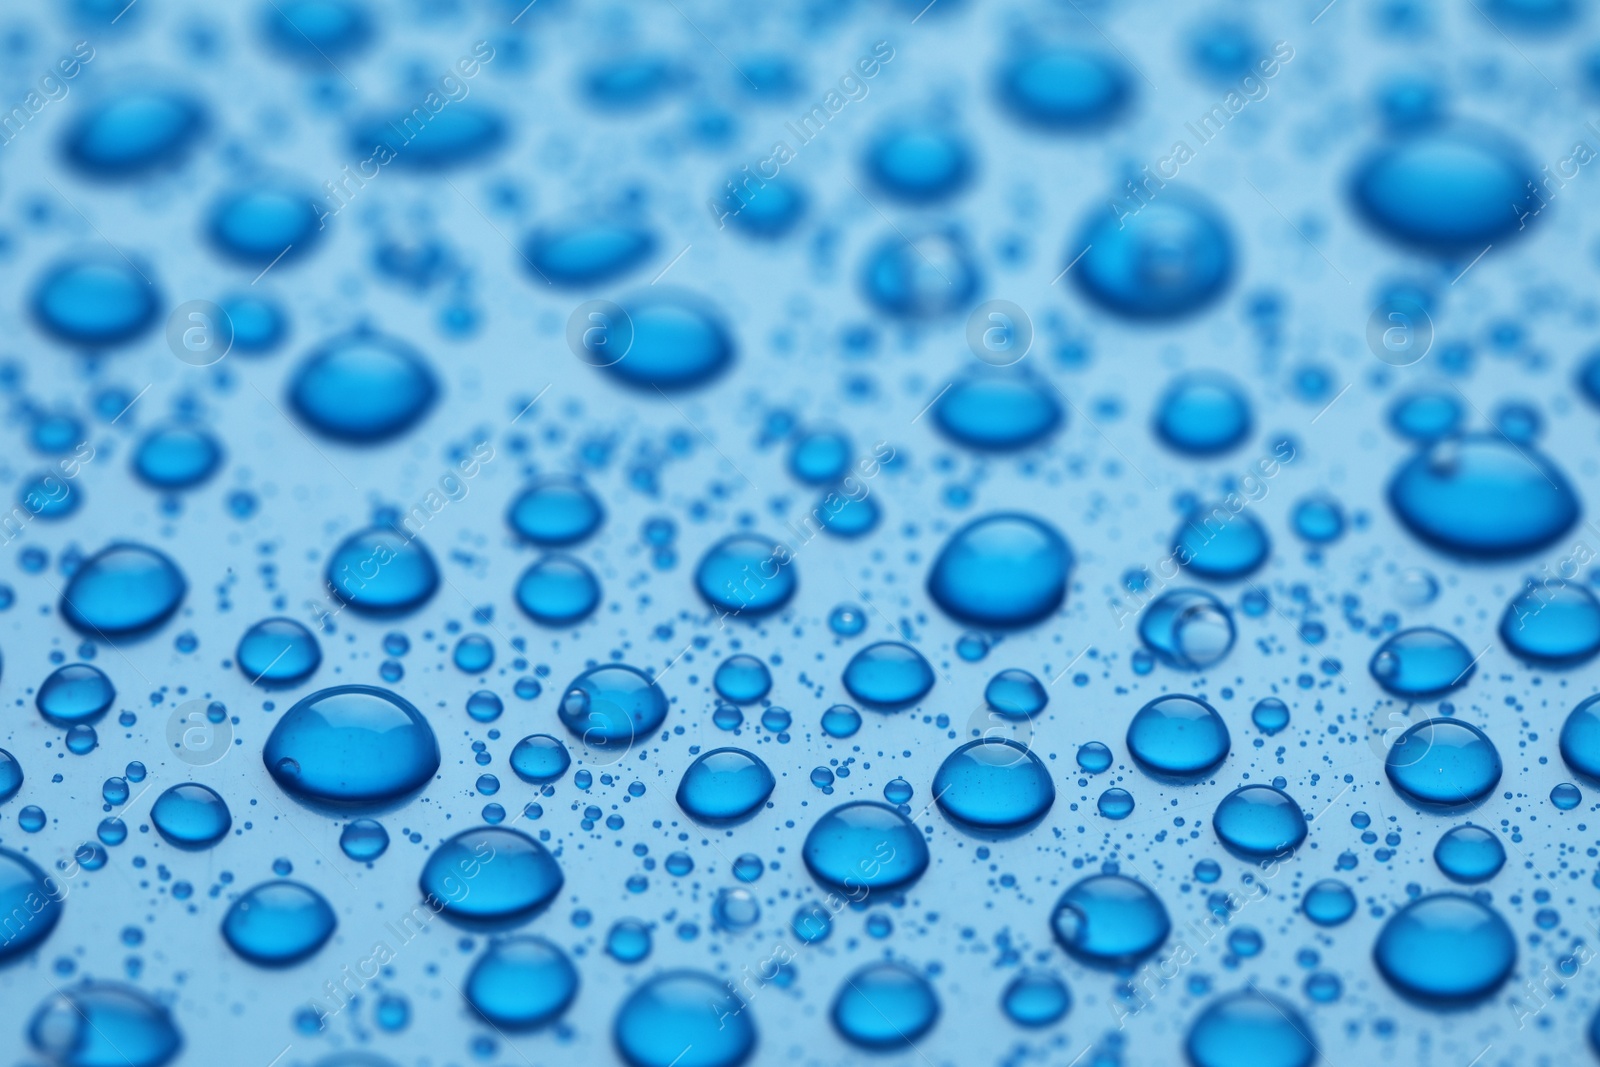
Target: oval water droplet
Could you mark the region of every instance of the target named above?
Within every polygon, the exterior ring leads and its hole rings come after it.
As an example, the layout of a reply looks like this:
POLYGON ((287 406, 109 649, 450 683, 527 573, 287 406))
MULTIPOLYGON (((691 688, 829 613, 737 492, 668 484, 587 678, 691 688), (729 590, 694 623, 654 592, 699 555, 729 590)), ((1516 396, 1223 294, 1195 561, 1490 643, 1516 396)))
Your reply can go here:
POLYGON ((352 58, 367 48, 375 34, 372 19, 366 7, 354 0, 273 0, 269 9, 263 12, 263 36, 270 49, 283 57, 296 61, 314 69, 324 69, 342 59, 352 58))
POLYGON ((809 872, 826 887, 849 894, 852 900, 860 898, 863 892, 884 894, 907 888, 923 876, 929 861, 928 847, 919 829, 896 809, 877 802, 857 801, 838 806, 820 817, 808 833, 801 853, 809 872))
POLYGON ((524 923, 542 912, 559 892, 565 879, 558 863, 546 848, 525 833, 506 827, 485 826, 464 831, 437 845, 425 864, 418 882, 429 907, 460 926, 470 929, 501 930, 524 923))
POLYGON ((1546 579, 1541 581, 1529 581, 1522 591, 1509 602, 1499 625, 1499 635, 1509 650, 1524 660, 1544 668, 1568 668, 1586 663, 1600 652, 1600 602, 1586 586, 1558 579, 1546 579))
POLYGON ((1518 146, 1492 131, 1453 127, 1427 130, 1376 148, 1357 165, 1350 182, 1350 196, 1358 215, 1386 237, 1422 252, 1472 257, 1491 244, 1504 244, 1527 225, 1522 216, 1536 217, 1539 203, 1529 195, 1535 173, 1518 146))
POLYGON ((393 618, 412 613, 431 599, 439 585, 439 573, 432 555, 419 539, 405 536, 391 527, 374 526, 352 533, 331 553, 325 573, 325 581, 330 592, 359 614, 374 618, 393 618))
POLYGON ((728 370, 736 355, 736 343, 720 311, 700 296, 663 287, 632 295, 621 302, 631 328, 631 343, 622 357, 604 364, 602 371, 624 385, 650 394, 684 392, 710 383, 728 370))
POLYGON ((519 607, 533 622, 549 627, 568 627, 580 623, 599 606, 602 591, 592 571, 576 558, 560 553, 550 553, 529 566, 518 580, 513 594, 519 607))
POLYGON ((1220 765, 1229 753, 1231 740, 1226 724, 1213 707, 1199 698, 1181 693, 1155 698, 1140 709, 1130 723, 1126 738, 1129 753, 1145 772, 1159 778, 1190 780, 1205 776, 1220 765))
POLYGON ((190 782, 171 786, 158 797, 151 809, 151 820, 163 839, 178 848, 197 851, 213 847, 227 835, 232 825, 231 813, 222 797, 206 785, 190 782))
POLYGON ((1181 375, 1171 383, 1157 403, 1153 424, 1158 439, 1177 452, 1193 457, 1209 457, 1226 453, 1241 444, 1249 436, 1253 423, 1249 402, 1235 380, 1220 374, 1202 371, 1181 375))
POLYGON ((617 747, 625 748, 638 739, 647 738, 661 726, 667 714, 667 698, 659 687, 640 670, 623 664, 608 664, 584 672, 568 685, 558 709, 563 724, 588 747, 602 750, 617 747))
POLYGON ((90 349, 110 348, 132 342, 151 329, 161 312, 164 297, 150 280, 150 268, 138 268, 122 258, 96 255, 58 262, 48 269, 35 285, 29 305, 33 319, 43 331, 65 344, 90 349))
POLYGON ((109 678, 97 668, 89 664, 79 663, 65 665, 53 671, 41 684, 35 698, 36 706, 45 719, 55 725, 67 728, 81 724, 93 724, 102 718, 115 700, 116 692, 109 678))
POLYGON ((543 937, 521 935, 493 941, 473 965, 465 981, 463 992, 468 1004, 480 1015, 499 1030, 522 1032, 539 1029, 559 1017, 576 997, 579 983, 578 973, 564 952, 543 937))
POLYGON ((1034 517, 1018 513, 1000 513, 979 518, 954 533, 942 548, 928 575, 929 596, 948 614, 964 623, 1010 629, 1033 624, 1053 613, 1063 603, 1074 560, 1066 541, 1053 528, 1034 517))
POLYGON ((899 642, 884 641, 872 644, 858 651, 847 664, 842 677, 845 688, 857 701, 875 710, 888 712, 903 709, 922 699, 931 689, 935 681, 932 669, 917 650, 899 642))
POLYGON ((319 245, 324 228, 318 199, 312 192, 287 183, 265 182, 224 193, 212 206, 207 223, 207 235, 213 248, 224 258, 236 264, 259 271, 269 267, 280 270, 303 259, 319 245))
POLYGON ((1156 951, 1169 935, 1171 924, 1166 909, 1157 896, 1142 882, 1119 874, 1099 874, 1082 879, 1067 890, 1057 901, 1050 920, 1057 942, 1080 963, 1098 970, 1121 970, 1131 968, 1156 951))
POLYGON ((868 251, 861 270, 861 286, 866 299, 879 310, 898 319, 914 321, 938 319, 968 309, 982 282, 978 264, 965 237, 955 229, 928 229, 909 234, 895 233, 885 236, 868 251))
POLYGON ((1221 297, 1235 273, 1235 250, 1227 224, 1208 201, 1170 188, 1126 218, 1096 207, 1066 252, 1063 266, 1072 265, 1071 276, 1079 291, 1094 304, 1124 319, 1169 322, 1201 311, 1221 297))
POLYGON ((835 997, 830 1014, 838 1033, 852 1045, 874 1052, 913 1048, 915 1042, 932 1030, 940 1014, 940 1005, 930 983, 918 973, 898 962, 885 961, 868 964, 858 969, 845 980, 835 997))
POLYGON ((66 890, 25 856, 6 849, 0 849, 0 909, 0 913, 8 917, 22 917, 20 922, 14 920, 0 944, 0 965, 7 964, 26 954, 39 945, 50 935, 62 916, 66 890))
POLYGON ((1559 739, 1559 747, 1562 758, 1573 771, 1593 781, 1600 781, 1600 694, 1587 698, 1575 706, 1564 722, 1559 739))
POLYGON ((715 826, 732 826, 749 818, 765 804, 775 785, 775 779, 765 763, 750 752, 729 747, 710 750, 698 756, 685 771, 678 787, 676 797, 680 808, 698 823, 715 826))
POLYGON ((1021 1026, 1031 1028, 1050 1026, 1065 1016, 1072 1004, 1070 990, 1064 981, 1053 971, 1027 969, 1018 974, 1007 986, 1002 995, 1002 1007, 1009 1019, 1021 1026))
POLYGON ((1020 122, 1049 133, 1087 133, 1107 126, 1124 116, 1133 99, 1133 83, 1124 65, 1103 52, 1067 45, 1044 48, 1031 48, 1002 64, 996 75, 996 94, 1004 110, 1020 122))
POLYGON ((290 880, 273 880, 252 887, 231 904, 223 920, 222 934, 229 947, 243 959, 258 966, 274 968, 290 966, 314 955, 331 937, 337 925, 335 914, 325 898, 311 887, 290 880))
POLYGON ((698 971, 676 970, 655 975, 630 993, 617 1010, 612 1032, 616 1048, 629 1067, 736 1067, 748 1061, 757 1046, 757 1033, 749 1006, 721 980, 698 971))
POLYGON ((1432 627, 1421 627, 1402 631, 1390 637, 1378 648, 1369 664, 1370 673, 1382 688, 1394 696, 1416 701, 1436 699, 1466 684, 1475 672, 1475 662, 1471 652, 1452 635, 1432 627))
POLYGON ((187 591, 186 579, 168 557, 151 547, 131 543, 114 543, 83 562, 67 584, 60 603, 61 616, 83 636, 105 640, 142 635, 164 624, 178 609, 187 591))
POLYGON ((373 686, 352 685, 319 690, 293 705, 274 727, 263 748, 263 762, 280 787, 303 802, 346 808, 377 808, 393 804, 426 786, 438 769, 441 757, 435 736, 426 719, 415 707, 391 691, 373 686))
POLYGON ((1384 771, 1398 793, 1419 806, 1446 810, 1473 805, 1485 799, 1500 780, 1502 769, 1501 759, 1493 744, 1483 732, 1470 724, 1452 718, 1433 718, 1415 724, 1401 734, 1387 754, 1384 771))
POLYGON ((1221 801, 1213 815, 1213 826, 1219 839, 1231 852, 1247 859, 1284 858, 1300 846, 1307 834, 1307 822, 1298 804, 1282 790, 1263 784, 1250 784, 1235 790, 1221 801))
POLYGON ((1010 738, 979 738, 956 749, 940 766, 933 781, 933 791, 940 810, 961 829, 978 834, 1009 835, 1020 833, 1041 821, 1054 803, 1056 791, 1048 771, 1032 751, 1010 738))
POLYGON ((305 681, 317 670, 322 658, 320 646, 313 634, 299 622, 285 617, 263 619, 251 626, 242 637, 236 652, 236 660, 240 670, 253 684, 264 688, 293 687, 305 681))
POLYGON ((362 117, 351 126, 348 141, 354 159, 377 159, 382 165, 420 173, 435 173, 467 166, 483 161, 501 148, 507 140, 507 124, 499 111, 472 101, 460 100, 437 112, 407 104, 391 111, 375 112, 362 117))
POLYGON ((1396 515, 1412 534, 1437 549, 1472 559, 1507 559, 1525 556, 1552 545, 1576 523, 1580 514, 1579 500, 1562 472, 1534 446, 1514 446, 1498 435, 1470 435, 1438 441, 1404 463, 1390 481, 1387 497, 1396 515))
POLYGON ((892 199, 915 205, 928 205, 949 199, 966 188, 973 179, 977 164, 967 140, 953 130, 934 122, 896 123, 878 132, 870 141, 864 154, 862 165, 868 180, 892 199))
POLYGON ((756 534, 740 533, 723 538, 708 549, 696 568, 695 581, 697 590, 713 608, 728 614, 756 620, 781 609, 792 599, 797 587, 796 572, 791 553, 785 545, 756 534))
POLYGON ((1471 824, 1466 824, 1448 830, 1440 837, 1433 854, 1436 863, 1442 872, 1453 881, 1461 884, 1476 885, 1491 879, 1504 867, 1506 852, 1498 837, 1491 830, 1471 824))
POLYGON ((571 758, 564 744, 558 739, 549 735, 539 734, 526 736, 514 746, 509 762, 515 774, 524 781, 534 784, 545 784, 560 779, 571 765, 571 758))
POLYGON ((1235 581, 1247 577, 1265 564, 1271 552, 1271 543, 1264 526, 1246 510, 1233 510, 1225 501, 1208 507, 1203 504, 1190 511, 1173 537, 1173 555, 1190 572, 1202 578, 1220 582, 1235 581))
POLYGON ((546 476, 536 480, 519 494, 508 510, 507 522, 518 536, 534 544, 546 547, 565 547, 581 542, 593 534, 604 520, 604 510, 599 500, 580 479, 563 476, 546 476))
POLYGON ((1398 994, 1426 1005, 1444 1008, 1464 1007, 1489 997, 1507 980, 1516 964, 1516 939, 1503 918, 1486 904, 1456 892, 1430 894, 1407 904, 1388 919, 1376 940, 1373 955, 1380 974, 1398 994))
POLYGON ((88 177, 104 180, 127 180, 180 165, 210 124, 206 110, 198 98, 176 90, 147 87, 127 89, 91 105, 70 124, 62 141, 63 156, 71 167, 88 177))
POLYGON ((1356 906, 1355 894, 1343 883, 1335 879, 1323 879, 1312 885, 1307 891, 1302 902, 1302 910, 1311 921, 1319 926, 1330 927, 1340 925, 1353 916, 1356 906))
POLYGON ((35 1011, 28 1025, 29 1043, 57 1067, 160 1067, 172 1061, 184 1044, 167 1006, 133 986, 101 981, 86 981, 69 990, 58 990, 35 1011))
POLYGON ((1064 424, 1063 410, 1050 384, 1028 370, 986 367, 969 371, 956 378, 934 401, 931 413, 935 426, 955 443, 982 452, 1007 453, 1028 448, 1045 440, 1064 424))
POLYGON ((586 219, 544 225, 535 229, 523 240, 522 253, 537 278, 565 288, 589 288, 612 282, 641 266, 655 251, 658 243, 653 232, 640 224, 619 220, 586 219))
POLYGON ((985 700, 988 706, 1003 716, 1014 719, 1029 719, 1041 713, 1048 703, 1048 696, 1045 686, 1029 672, 1018 669, 1006 669, 992 677, 985 687, 985 700))
POLYGON ((190 489, 202 484, 216 473, 222 462, 223 450, 217 438, 205 430, 191 426, 176 425, 155 429, 145 435, 136 447, 133 458, 133 471, 147 485, 156 489, 173 491, 190 489))
POLYGON ((288 403, 302 421, 320 435, 351 445, 382 444, 409 431, 429 412, 438 397, 438 384, 422 353, 400 339, 363 329, 331 338, 312 350, 295 370, 288 389, 288 403))
POLYGON ((1320 1057, 1309 1023, 1292 1005, 1252 987, 1218 997, 1210 1001, 1191 1025, 1185 1041, 1185 1050, 1193 1067, 1309 1067, 1320 1057))

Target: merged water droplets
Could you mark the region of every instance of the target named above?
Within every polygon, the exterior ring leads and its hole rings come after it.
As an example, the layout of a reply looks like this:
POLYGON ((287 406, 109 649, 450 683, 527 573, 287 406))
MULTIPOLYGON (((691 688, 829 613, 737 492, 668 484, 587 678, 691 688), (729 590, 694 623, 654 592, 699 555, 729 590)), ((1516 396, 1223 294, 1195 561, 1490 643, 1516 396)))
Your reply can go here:
POLYGON ((274 726, 263 749, 263 761, 280 788, 306 803, 358 809, 378 809, 400 801, 425 786, 440 766, 440 751, 428 721, 414 706, 389 690, 373 686, 353 685, 319 690, 293 705, 274 726))
POLYGON ((301 883, 287 880, 274 880, 257 885, 244 893, 230 905, 222 924, 222 935, 232 950, 250 963, 264 967, 287 967, 306 959, 317 952, 334 933, 337 923, 332 907, 317 891, 301 883))
POLYGON ((1222 661, 1233 648, 1236 634, 1232 614, 1217 598, 1200 589, 1176 589, 1163 594, 1147 605, 1139 617, 1138 633, 1143 644, 1165 664, 1184 670, 1202 670, 1222 661))
POLYGON ((981 285, 981 273, 966 237, 959 231, 947 227, 886 236, 868 250, 861 269, 861 287, 866 300, 880 311, 895 318, 910 321, 942 319, 970 306, 981 285))
POLYGON ((1511 974, 1517 960, 1516 939, 1503 918, 1486 904, 1456 892, 1430 894, 1407 904, 1388 918, 1379 934, 1372 953, 1379 972, 1397 993, 1426 1005, 1453 1008, 1474 1004, 1493 994, 1511 974))
POLYGON ((1074 560, 1070 547, 1058 532, 1039 519, 1020 513, 999 513, 975 520, 952 534, 934 561, 928 577, 928 594, 947 614, 965 623, 996 628, 1015 628, 1031 625, 1050 615, 1064 602, 1074 560))

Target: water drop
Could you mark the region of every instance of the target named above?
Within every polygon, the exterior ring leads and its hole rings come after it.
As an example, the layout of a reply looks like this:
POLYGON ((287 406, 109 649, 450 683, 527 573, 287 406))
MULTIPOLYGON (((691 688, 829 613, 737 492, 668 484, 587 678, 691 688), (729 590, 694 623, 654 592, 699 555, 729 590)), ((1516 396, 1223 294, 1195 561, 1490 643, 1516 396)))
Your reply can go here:
POLYGON ((303 802, 340 807, 376 808, 393 804, 423 788, 438 770, 441 754, 428 720, 413 706, 393 692, 378 687, 355 685, 318 690, 293 705, 272 729, 262 752, 266 767, 280 787, 303 802))

